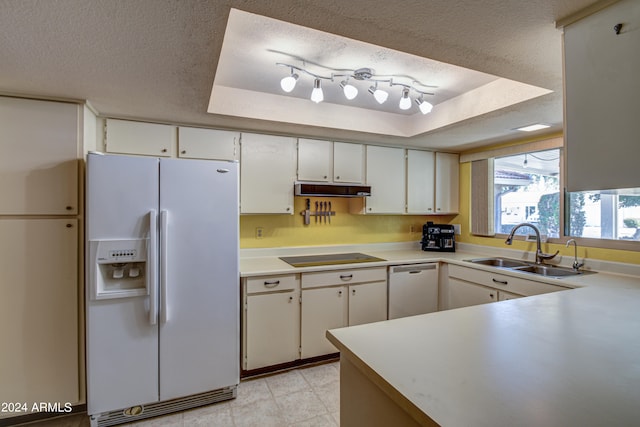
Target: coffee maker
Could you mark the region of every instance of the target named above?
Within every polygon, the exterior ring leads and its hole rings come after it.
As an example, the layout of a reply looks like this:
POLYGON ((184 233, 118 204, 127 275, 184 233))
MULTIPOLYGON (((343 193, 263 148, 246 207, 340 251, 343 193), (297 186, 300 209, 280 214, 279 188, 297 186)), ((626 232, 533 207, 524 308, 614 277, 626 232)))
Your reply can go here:
POLYGON ((432 222, 428 222, 423 225, 423 236, 421 241, 422 251, 455 252, 455 230, 453 225, 447 224, 435 224, 432 222))

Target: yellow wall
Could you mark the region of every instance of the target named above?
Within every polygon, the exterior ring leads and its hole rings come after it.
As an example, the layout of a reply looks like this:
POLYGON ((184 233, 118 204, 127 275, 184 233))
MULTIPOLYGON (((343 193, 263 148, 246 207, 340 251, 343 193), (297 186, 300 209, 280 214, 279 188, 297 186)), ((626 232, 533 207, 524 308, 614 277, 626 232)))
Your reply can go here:
POLYGON ((240 220, 240 248, 249 248, 331 245, 392 242, 417 241, 421 240, 422 225, 428 221, 448 223, 452 216, 439 216, 367 215, 349 214, 349 207, 350 199, 342 198, 311 198, 312 212, 315 208, 315 201, 331 201, 333 210, 337 214, 331 217, 331 223, 322 221, 316 223, 315 217, 311 217, 309 225, 304 225, 304 217, 299 213, 305 209, 305 197, 295 197, 294 215, 241 215, 240 220), (256 230, 260 226, 263 230, 263 238, 256 238, 256 230))

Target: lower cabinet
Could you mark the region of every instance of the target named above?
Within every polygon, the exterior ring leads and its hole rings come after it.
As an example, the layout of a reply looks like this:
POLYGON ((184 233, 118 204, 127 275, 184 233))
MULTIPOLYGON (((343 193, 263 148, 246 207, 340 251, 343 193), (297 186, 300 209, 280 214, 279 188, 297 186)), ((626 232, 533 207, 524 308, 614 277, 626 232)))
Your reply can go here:
POLYGON ((300 288, 298 276, 292 273, 291 275, 274 276, 243 279, 243 299, 244 303, 243 318, 243 370, 250 370, 293 361, 299 359, 300 335, 300 288))
POLYGON ((326 338, 326 331, 330 329, 373 322, 387 319, 387 276, 385 267, 375 268, 333 271, 310 273, 303 273, 301 279, 302 292, 301 317, 301 355, 302 359, 334 353, 338 351, 326 338))
POLYGON ((568 288, 520 278, 473 268, 450 264, 448 270, 447 296, 448 300, 446 307, 450 309, 486 303, 506 300, 539 294, 560 291, 568 288))

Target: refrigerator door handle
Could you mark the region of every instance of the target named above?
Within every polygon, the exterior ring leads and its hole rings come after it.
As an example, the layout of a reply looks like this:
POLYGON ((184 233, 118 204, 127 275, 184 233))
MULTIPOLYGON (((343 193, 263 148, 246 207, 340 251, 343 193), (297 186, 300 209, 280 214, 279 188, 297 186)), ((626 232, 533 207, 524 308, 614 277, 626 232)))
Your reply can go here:
POLYGON ((161 302, 160 315, 160 319, 161 323, 166 323, 169 319, 167 295, 167 277, 168 239, 168 210, 161 210, 160 215, 160 287, 161 291, 160 298, 161 302))
POLYGON ((147 283, 149 299, 149 321, 151 325, 155 325, 157 323, 158 311, 157 290, 158 286, 157 279, 157 214, 155 210, 151 210, 149 213, 149 237, 150 235, 149 245, 147 249, 148 253, 148 262, 149 262, 147 275, 148 279, 147 283))

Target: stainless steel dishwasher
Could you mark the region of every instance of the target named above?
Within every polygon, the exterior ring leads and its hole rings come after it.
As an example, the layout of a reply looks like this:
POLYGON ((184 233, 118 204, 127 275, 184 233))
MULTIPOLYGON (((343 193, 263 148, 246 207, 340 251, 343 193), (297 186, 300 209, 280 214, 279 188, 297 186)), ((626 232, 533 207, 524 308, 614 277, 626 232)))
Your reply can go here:
POLYGON ((391 266, 389 270, 389 278, 388 317, 391 319, 434 312, 438 309, 438 263, 425 263, 423 264, 415 264, 391 266))

